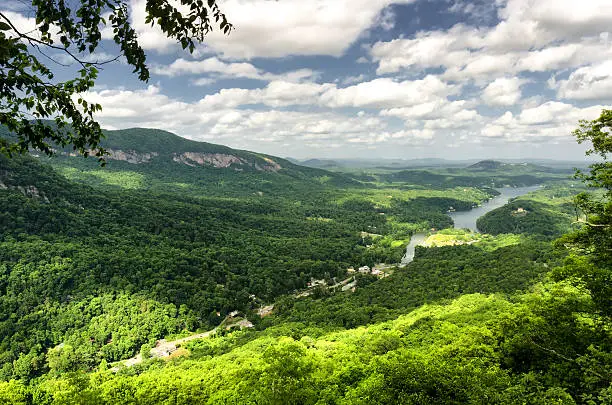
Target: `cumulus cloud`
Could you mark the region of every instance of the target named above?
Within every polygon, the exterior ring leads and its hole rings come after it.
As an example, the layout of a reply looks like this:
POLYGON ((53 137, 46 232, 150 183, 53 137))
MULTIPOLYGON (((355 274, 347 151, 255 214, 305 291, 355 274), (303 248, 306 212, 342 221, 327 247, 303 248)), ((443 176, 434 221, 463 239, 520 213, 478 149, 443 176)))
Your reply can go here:
POLYGON ((396 108, 423 105, 428 102, 447 103, 449 95, 457 94, 461 90, 459 86, 447 84, 434 76, 428 76, 419 80, 396 81, 388 78, 382 78, 342 88, 338 88, 335 83, 317 83, 309 82, 297 83, 280 80, 272 81, 265 88, 249 89, 222 89, 218 93, 205 96, 201 102, 211 106, 236 106, 259 104, 275 107, 297 105, 316 105, 321 107, 338 108, 344 107, 365 108, 396 108))
POLYGON ((558 89, 558 96, 565 99, 588 100, 595 100, 599 99, 612 100, 612 61, 606 61, 599 64, 580 68, 571 73, 568 79, 557 82, 556 86, 558 89))
MULTIPOLYGON (((228 37, 217 30, 207 36, 205 42, 206 49, 221 55, 225 58, 242 59, 251 59, 257 57, 282 57, 290 55, 324 55, 339 56, 360 37, 362 33, 377 22, 388 28, 392 20, 386 10, 381 17, 381 12, 391 3, 410 3, 415 0, 309 0, 284 0, 279 2, 264 0, 228 0, 223 2, 222 9, 236 28, 228 37)), ((176 46, 163 35, 158 28, 144 24, 145 0, 132 0, 133 23, 145 48, 165 52, 176 46)))
POLYGON ((270 150, 279 153, 286 153, 285 143, 289 143, 328 148, 330 144, 340 145, 353 144, 374 145, 379 142, 406 144, 420 144, 432 137, 434 132, 424 129, 394 130, 380 117, 364 114, 358 114, 350 117, 334 112, 302 112, 271 109, 266 111, 244 108, 236 108, 233 103, 225 104, 218 102, 211 102, 209 96, 195 102, 187 103, 165 96, 157 86, 150 86, 143 90, 106 90, 89 92, 84 96, 90 101, 100 103, 104 109, 96 115, 104 127, 112 128, 136 126, 144 126, 165 129, 192 139, 218 142, 244 148, 253 148, 261 142, 267 142, 278 146, 268 145, 270 150))
MULTIPOLYGON (((163 84, 167 77, 184 76, 193 85, 206 94, 186 93, 184 98, 165 95, 160 84, 139 90, 99 89, 86 95, 89 100, 104 105, 98 117, 105 127, 147 126, 167 129, 187 137, 286 155, 288 144, 324 149, 334 148, 363 148, 429 145, 502 144, 508 141, 536 143, 568 138, 579 119, 595 118, 612 95, 612 42, 606 32, 612 25, 612 2, 605 0, 578 2, 571 0, 447 0, 451 11, 469 17, 446 30, 432 29, 388 40, 396 21, 394 3, 409 3, 416 0, 282 0, 224 0, 222 7, 237 29, 228 37, 214 31, 190 58, 169 57, 178 47, 157 28, 144 25, 144 0, 131 0, 132 17, 141 42, 150 56, 152 71, 163 84), (321 55, 339 57, 332 63, 345 63, 348 59, 359 65, 337 74, 338 70, 325 70, 328 58, 304 59, 289 57, 321 55), (219 88, 210 86, 220 79, 248 79, 261 81, 256 88, 219 88), (289 67, 286 72, 272 73, 264 69, 276 60, 289 67), (164 65, 155 62, 157 52, 166 52, 164 65), (301 60, 307 60, 310 66, 321 70, 299 69, 301 60), (540 77, 552 77, 546 90, 540 77), (366 54, 361 56, 355 43, 360 42, 366 54), (503 115, 489 116, 503 106, 503 115), (369 39, 381 33, 385 40, 369 39), (580 99, 580 107, 569 103, 580 99), (539 85, 543 91, 533 91, 539 85)), ((14 20, 26 29, 34 22, 16 13, 14 20)))
POLYGON ((445 99, 439 99, 437 100, 418 104, 413 106, 387 109, 380 111, 381 116, 397 117, 404 120, 407 127, 418 126, 422 125, 424 129, 433 130, 438 130, 459 129, 473 127, 482 121, 482 117, 473 107, 472 103, 465 100, 450 101, 445 99))
POLYGON ((431 68, 458 64, 470 54, 467 48, 469 44, 476 40, 477 31, 461 25, 457 25, 447 32, 438 31, 418 33, 415 39, 397 39, 387 42, 378 42, 373 45, 370 52, 373 60, 379 64, 377 73, 382 74, 397 72, 404 68, 414 67, 419 68, 431 68))
POLYGON ((234 107, 258 104, 262 104, 272 107, 279 107, 295 105, 301 105, 318 104, 321 96, 324 92, 331 89, 335 89, 335 84, 300 83, 296 83, 284 81, 274 81, 269 83, 266 87, 257 89, 242 89, 238 88, 226 89, 222 89, 218 93, 205 96, 199 103, 212 107, 234 107))
POLYGON ((435 76, 430 75, 418 80, 398 81, 386 78, 381 78, 340 89, 334 88, 327 90, 321 97, 321 104, 331 107, 355 107, 388 108, 415 105, 428 101, 446 97, 459 91, 459 86, 449 85, 435 76))
POLYGON ((266 81, 278 80, 293 81, 299 81, 312 78, 318 74, 310 69, 301 69, 280 74, 274 74, 263 71, 250 63, 242 62, 226 62, 222 61, 216 57, 212 57, 202 60, 188 60, 181 58, 177 59, 169 65, 157 65, 152 68, 153 73, 172 77, 184 75, 212 74, 218 77, 227 78, 245 78, 266 81))
MULTIPOLYGON (((469 79, 482 80, 493 79, 505 74, 517 74, 521 72, 539 72, 558 69, 575 68, 586 64, 600 62, 612 58, 612 45, 601 34, 612 26, 612 3, 607 0, 590 0, 586 2, 578 2, 571 0, 508 0, 498 11, 499 23, 493 27, 480 29, 462 24, 458 24, 445 31, 425 31, 418 33, 412 38, 403 38, 385 42, 381 41, 374 43, 370 50, 371 58, 378 63, 377 73, 381 75, 407 71, 442 67, 445 71, 444 77, 451 80, 464 80, 469 79)), ((459 1, 454 7, 467 10, 470 5, 459 1)))
POLYGON ((515 77, 511 78, 499 78, 489 84, 483 91, 481 97, 486 104, 492 106, 510 106, 518 103, 521 98, 521 91, 520 87, 525 81, 518 78, 515 77))
POLYGON ((548 101, 540 105, 524 109, 516 116, 509 111, 497 118, 492 120, 482 127, 480 134, 485 137, 503 138, 508 141, 546 142, 551 139, 568 138, 580 119, 594 119, 600 114, 601 110, 611 106, 599 105, 581 108, 570 104, 554 101, 548 101))
POLYGON ((340 83, 344 85, 349 85, 362 82, 366 80, 366 75, 362 74, 358 74, 360 75, 346 77, 340 80, 340 83))

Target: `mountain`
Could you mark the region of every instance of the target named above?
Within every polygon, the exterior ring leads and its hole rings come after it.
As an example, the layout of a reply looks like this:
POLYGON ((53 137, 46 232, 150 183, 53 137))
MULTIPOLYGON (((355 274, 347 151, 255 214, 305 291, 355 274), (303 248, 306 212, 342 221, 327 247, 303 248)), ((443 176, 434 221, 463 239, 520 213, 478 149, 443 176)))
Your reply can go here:
POLYGON ((298 163, 302 165, 308 167, 328 169, 343 167, 343 165, 335 160, 325 159, 309 159, 298 163))
MULTIPOLYGON (((228 147, 221 145, 190 140, 164 130, 144 128, 133 128, 120 130, 105 130, 101 146, 107 150, 106 166, 102 169, 96 159, 83 159, 68 148, 58 148, 58 153, 53 158, 41 157, 34 153, 44 163, 50 164, 71 180, 89 184, 164 192, 178 192, 194 195, 211 195, 242 196, 263 193, 275 195, 293 193, 314 187, 342 186, 363 187, 362 183, 345 174, 329 172, 321 169, 301 166, 282 158, 228 147)), ((1 128, 0 137, 11 137, 6 128, 1 128)))
POLYGON ((476 160, 449 160, 437 158, 403 159, 392 159, 383 157, 374 159, 372 158, 338 158, 332 159, 314 158, 301 161, 294 159, 291 160, 304 166, 319 167, 329 169, 333 168, 340 169, 376 169, 399 170, 407 168, 428 167, 456 167, 474 163, 476 160))
POLYGON ((468 169, 479 170, 495 170, 499 169, 505 165, 505 163, 499 161, 489 160, 482 160, 472 165, 468 166, 468 169))
POLYGON ((238 171, 278 172, 285 167, 293 168, 293 164, 285 160, 251 152, 233 149, 225 146, 204 142, 193 141, 163 130, 142 128, 131 128, 122 130, 104 131, 105 137, 100 144, 110 153, 105 159, 112 161, 121 161, 133 164, 145 164, 154 161, 172 161, 179 164, 195 167, 199 166, 213 168, 228 168, 238 171))
POLYGON ((468 170, 475 171, 511 171, 515 173, 526 172, 532 173, 537 172, 551 173, 554 172, 568 172, 568 167, 554 169, 550 167, 545 166, 532 163, 522 162, 515 162, 511 163, 492 160, 483 160, 467 167, 468 170))

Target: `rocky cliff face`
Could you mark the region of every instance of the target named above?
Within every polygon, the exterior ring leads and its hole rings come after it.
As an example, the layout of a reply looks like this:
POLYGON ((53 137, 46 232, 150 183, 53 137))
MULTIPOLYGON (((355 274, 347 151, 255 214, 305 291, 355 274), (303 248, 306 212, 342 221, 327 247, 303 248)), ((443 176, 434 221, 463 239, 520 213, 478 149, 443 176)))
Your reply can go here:
POLYGON ((155 152, 147 153, 138 153, 133 151, 111 150, 109 148, 107 159, 125 161, 129 163, 136 164, 145 163, 150 162, 152 158, 153 158, 159 155, 155 152))
MULTIPOLYGON (((265 157, 261 157, 259 163, 252 158, 248 160, 242 157, 230 154, 218 153, 209 153, 185 152, 183 153, 174 153, 172 156, 173 161, 182 164, 188 165, 193 167, 200 166, 211 166, 217 168, 231 168, 240 171, 245 167, 252 167, 259 171, 268 172, 277 172, 282 169, 281 165, 269 158, 265 157)), ((130 150, 107 149, 108 154, 105 159, 109 160, 124 161, 133 164, 141 164, 150 162, 160 154, 156 152, 138 152, 130 150)), ((68 153, 69 156, 78 156, 74 153, 68 153)), ((93 151, 89 152, 93 155, 93 151)))
POLYGON ((266 162, 261 164, 257 163, 253 164, 243 158, 236 156, 227 154, 215 153, 204 153, 187 152, 180 154, 174 154, 173 161, 191 166, 202 166, 209 165, 218 168, 228 168, 232 167, 237 170, 241 170, 241 166, 253 166, 257 171, 277 172, 282 168, 278 163, 268 158, 261 158, 266 162))
MULTIPOLYGON (((133 151, 127 151, 119 150, 107 149, 108 154, 104 157, 108 160, 124 161, 133 164, 149 163, 154 157, 160 155, 156 152, 146 153, 140 153, 133 151)), ((73 157, 79 157, 80 155, 74 152, 64 153, 62 154, 67 155, 73 157)), ((89 150, 89 155, 94 156, 97 151, 89 150)))
POLYGON ((232 155, 215 153, 217 154, 186 152, 181 154, 176 154, 173 158, 174 162, 182 163, 190 166, 205 165, 211 165, 217 168, 227 168, 233 165, 245 165, 249 163, 245 160, 232 155))

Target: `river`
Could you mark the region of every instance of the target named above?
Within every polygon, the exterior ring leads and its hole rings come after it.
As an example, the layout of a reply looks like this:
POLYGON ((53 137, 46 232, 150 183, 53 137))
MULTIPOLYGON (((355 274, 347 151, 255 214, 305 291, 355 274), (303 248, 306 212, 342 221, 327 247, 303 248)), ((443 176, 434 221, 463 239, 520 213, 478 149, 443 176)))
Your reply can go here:
MULTIPOLYGON (((454 222, 454 227, 461 229, 466 228, 478 232, 476 225, 476 220, 488 212, 501 207, 507 203, 509 199, 515 198, 536 190, 542 186, 537 186, 519 187, 508 187, 496 189, 500 194, 477 207, 467 211, 460 211, 448 213, 454 222)), ((406 248, 406 252, 400 264, 405 265, 413 261, 416 247, 424 242, 426 238, 426 233, 417 233, 411 236, 410 242, 406 248)))

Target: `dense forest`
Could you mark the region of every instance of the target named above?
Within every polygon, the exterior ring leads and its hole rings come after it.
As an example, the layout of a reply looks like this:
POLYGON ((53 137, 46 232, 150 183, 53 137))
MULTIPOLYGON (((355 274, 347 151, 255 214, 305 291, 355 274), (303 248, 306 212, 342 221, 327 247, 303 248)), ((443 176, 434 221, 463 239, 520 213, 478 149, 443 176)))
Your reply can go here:
POLYGON ((338 173, 299 166, 283 159, 183 140, 163 131, 137 129, 107 133, 106 146, 113 157, 104 169, 92 161, 63 154, 54 158, 24 156, 0 159, 0 402, 10 404, 124 404, 264 403, 321 404, 398 403, 603 404, 612 402, 612 344, 605 271, 588 279, 578 276, 590 262, 567 247, 576 240, 562 234, 578 229, 574 196, 582 190, 566 171, 526 165, 449 169, 338 173), (453 225, 448 209, 467 210, 499 193, 490 186, 544 184, 539 191, 521 197, 479 219, 480 235, 458 231, 435 232, 453 225), (414 262, 399 265, 413 233, 425 232, 446 242, 438 247, 417 246, 414 262), (215 330, 183 343, 169 357, 152 354, 160 339, 173 340, 215 330), (354 271, 365 266, 385 270, 377 274, 354 271), (124 362, 139 355, 137 365, 124 362))

